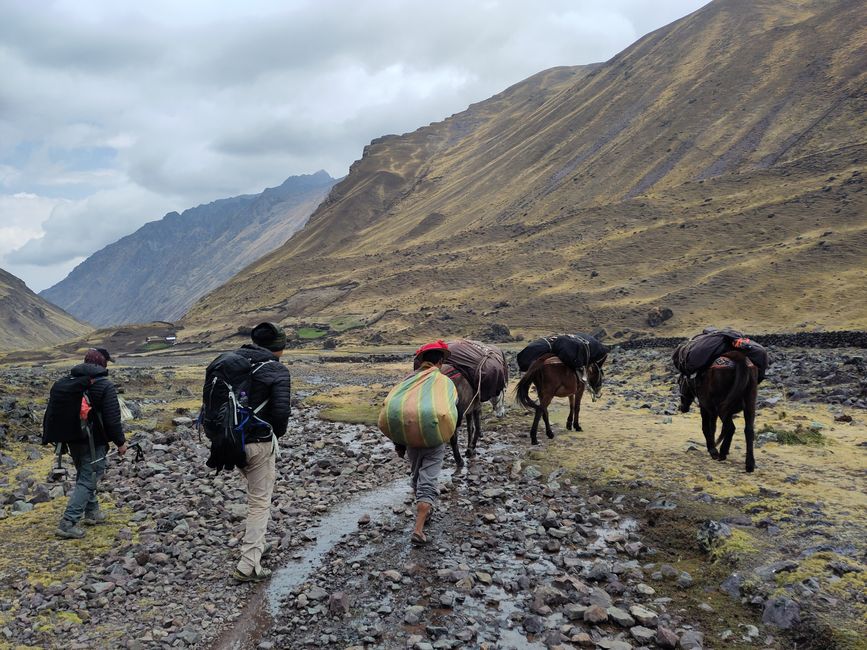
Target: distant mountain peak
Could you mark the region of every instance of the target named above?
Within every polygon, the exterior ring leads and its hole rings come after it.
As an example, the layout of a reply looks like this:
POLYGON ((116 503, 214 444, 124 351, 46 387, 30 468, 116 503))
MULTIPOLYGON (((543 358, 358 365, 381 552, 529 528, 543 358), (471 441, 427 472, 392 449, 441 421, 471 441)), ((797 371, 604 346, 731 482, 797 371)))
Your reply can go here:
POLYGON ((75 268, 63 281, 44 291, 41 295, 85 321, 102 326, 158 320, 176 320, 199 297, 228 279, 235 273, 285 242, 307 219, 316 207, 327 195, 335 181, 324 170, 313 174, 289 177, 280 185, 252 195, 243 195, 215 201, 179 212, 174 211, 95 253, 75 268), (111 300, 101 299, 110 294, 111 300))

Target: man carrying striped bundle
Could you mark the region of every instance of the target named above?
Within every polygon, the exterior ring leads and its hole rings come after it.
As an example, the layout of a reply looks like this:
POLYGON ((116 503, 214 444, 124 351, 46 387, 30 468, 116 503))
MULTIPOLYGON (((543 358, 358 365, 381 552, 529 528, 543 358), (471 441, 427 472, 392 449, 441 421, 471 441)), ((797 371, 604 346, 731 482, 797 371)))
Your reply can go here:
POLYGON ((432 512, 438 493, 438 481, 447 446, 457 427, 457 391, 453 382, 439 371, 449 354, 448 346, 442 340, 419 347, 415 354, 416 360, 421 362, 415 373, 396 386, 387 396, 379 417, 379 428, 394 442, 396 451, 400 457, 408 457, 411 463, 411 479, 416 498, 416 519, 410 542, 418 546, 429 543, 423 528, 432 512))

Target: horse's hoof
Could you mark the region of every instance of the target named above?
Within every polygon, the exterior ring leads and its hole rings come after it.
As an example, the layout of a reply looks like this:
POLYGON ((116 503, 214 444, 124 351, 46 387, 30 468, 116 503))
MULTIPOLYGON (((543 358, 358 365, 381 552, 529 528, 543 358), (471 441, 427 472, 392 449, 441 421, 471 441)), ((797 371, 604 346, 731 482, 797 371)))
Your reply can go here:
POLYGON ((572 430, 573 428, 571 423, 567 423, 566 426, 567 430, 572 430))
POLYGON ((575 426, 575 431, 580 432, 584 431, 583 430, 582 427, 578 426, 576 428, 575 426))
POLYGON ((553 439, 555 437, 553 432, 547 432, 546 435, 549 439, 553 439))
POLYGON ((476 453, 476 451, 472 449, 468 449, 470 450, 467 450, 465 455, 469 458, 475 457, 476 453))
POLYGON ((715 449, 711 449, 710 451, 709 449, 709 454, 713 459, 718 460, 719 460, 719 452, 715 449))
POLYGON ((538 440, 531 440, 531 444, 533 445, 537 445, 539 444, 538 440))
POLYGON ((747 463, 746 468, 746 472, 749 473, 753 473, 755 469, 755 463, 747 463))
POLYGON ((457 467, 455 468, 462 469, 465 465, 465 464, 462 459, 461 461, 456 461, 455 466, 457 467))
POLYGON ((717 461, 722 462, 726 460, 727 456, 720 454, 716 457, 716 459, 717 461))

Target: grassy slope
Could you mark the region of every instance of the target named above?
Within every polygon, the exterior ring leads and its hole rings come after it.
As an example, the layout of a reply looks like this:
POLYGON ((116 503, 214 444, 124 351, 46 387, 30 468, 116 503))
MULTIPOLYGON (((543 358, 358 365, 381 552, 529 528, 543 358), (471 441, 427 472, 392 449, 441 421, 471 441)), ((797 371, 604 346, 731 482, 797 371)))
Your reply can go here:
POLYGON ((726 312, 728 319, 753 331, 814 327, 851 328, 867 320, 864 249, 867 242, 867 206, 861 173, 867 153, 867 103, 862 93, 867 67, 865 5, 854 2, 718 2, 648 36, 602 66, 552 69, 444 121, 403 136, 389 136, 374 142, 298 236, 195 305, 184 321, 191 333, 225 334, 239 319, 356 316, 363 318, 397 308, 375 326, 397 340, 438 333, 458 335, 493 319, 526 333, 604 326, 610 329, 647 330, 645 315, 654 305, 670 306, 676 314, 663 328, 664 333, 686 333, 726 312), (511 304, 491 315, 491 305, 505 299, 511 304))
POLYGON ((52 345, 90 331, 91 327, 79 321, 66 312, 36 295, 18 278, 0 269, 0 351, 6 351, 52 345))

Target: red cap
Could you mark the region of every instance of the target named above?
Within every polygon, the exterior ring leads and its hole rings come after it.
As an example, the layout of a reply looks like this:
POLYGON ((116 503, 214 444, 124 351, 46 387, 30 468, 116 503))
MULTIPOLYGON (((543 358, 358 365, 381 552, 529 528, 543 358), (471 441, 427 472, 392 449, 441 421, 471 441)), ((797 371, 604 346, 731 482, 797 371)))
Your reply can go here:
POLYGON ((414 356, 417 357, 423 353, 428 351, 435 350, 443 351, 447 358, 449 354, 449 350, 447 344, 442 340, 438 340, 435 342, 426 344, 417 349, 414 356))

